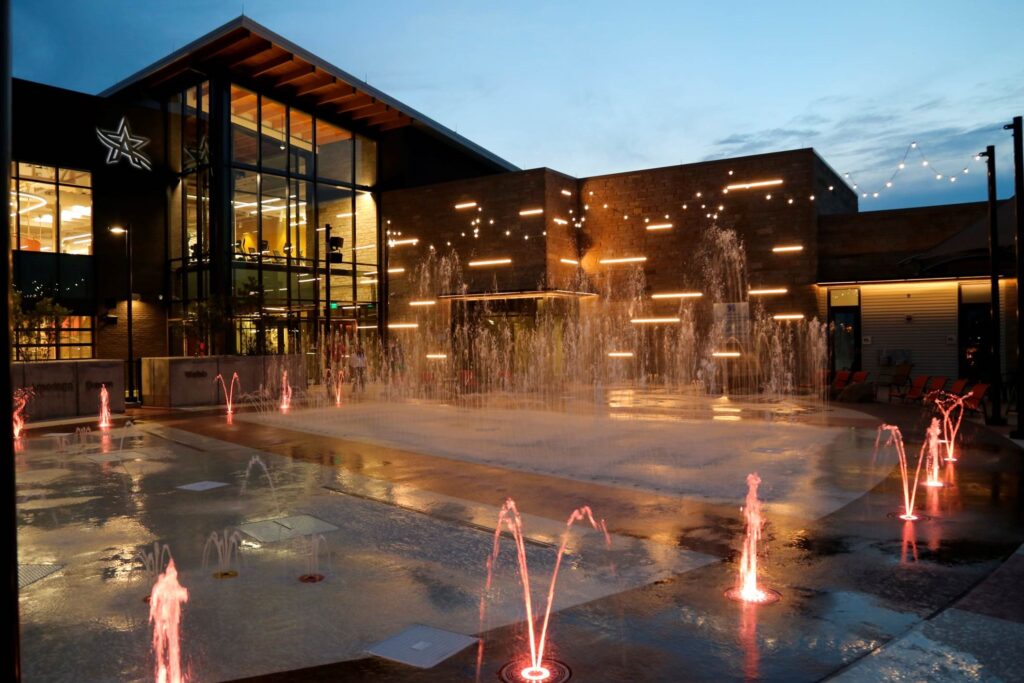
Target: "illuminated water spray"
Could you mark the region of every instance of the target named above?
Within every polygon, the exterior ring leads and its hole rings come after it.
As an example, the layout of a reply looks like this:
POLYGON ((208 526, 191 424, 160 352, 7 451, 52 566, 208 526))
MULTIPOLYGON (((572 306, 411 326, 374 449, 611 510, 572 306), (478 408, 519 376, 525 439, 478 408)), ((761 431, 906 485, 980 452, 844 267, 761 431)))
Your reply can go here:
POLYGON ((935 404, 942 417, 942 438, 940 442, 945 446, 946 455, 945 460, 949 462, 956 462, 955 445, 964 413, 964 396, 941 392, 935 397, 935 404))
POLYGON ((940 462, 940 451, 939 447, 940 443, 941 427, 938 418, 933 418, 929 427, 926 433, 926 438, 922 448, 927 450, 927 469, 926 480, 924 485, 930 487, 940 487, 944 486, 941 477, 939 462, 940 462))
POLYGON ((917 488, 924 457, 924 450, 927 444, 923 444, 914 473, 913 481, 910 480, 909 467, 902 436, 899 427, 887 424, 883 424, 879 427, 876 439, 876 453, 883 433, 889 434, 885 446, 893 446, 896 450, 900 467, 904 501, 903 512, 899 517, 906 521, 914 521, 918 519, 914 512, 917 488))
POLYGON ((762 479, 755 473, 750 473, 747 478, 748 492, 743 510, 746 523, 746 531, 742 550, 740 568, 737 585, 726 592, 726 596, 731 599, 748 603, 765 604, 776 602, 782 596, 776 591, 761 587, 757 584, 757 557, 764 521, 762 515, 761 502, 758 498, 758 488, 762 479))
MULTIPOLYGON (((568 668, 553 660, 544 660, 548 642, 548 629, 559 570, 568 542, 571 529, 576 521, 585 521, 604 535, 606 547, 610 548, 611 540, 604 520, 596 521, 589 506, 584 506, 574 510, 568 518, 558 551, 548 588, 542 616, 536 615, 531 589, 522 520, 514 501, 509 497, 500 511, 494 536, 492 552, 487 561, 487 577, 486 590, 480 601, 480 619, 482 632, 486 606, 486 597, 492 586, 495 565, 499 555, 502 532, 507 531, 512 537, 516 548, 518 572, 522 588, 529 644, 528 656, 506 665, 499 674, 504 681, 551 682, 568 679, 568 668)), ((478 672, 482 662, 483 646, 482 640, 478 654, 478 672)))
POLYGON ((101 384, 99 396, 100 402, 100 409, 99 416, 100 420, 99 427, 106 429, 111 427, 111 417, 109 405, 109 394, 105 384, 101 384))
POLYGON ((12 419, 13 431, 14 440, 20 439, 25 423, 25 409, 29 401, 33 395, 33 391, 30 386, 29 388, 19 388, 14 390, 12 399, 13 407, 12 419))
POLYGON ((227 408, 227 415, 230 416, 233 414, 233 394, 236 386, 240 387, 240 382, 237 372, 233 372, 229 386, 226 384, 221 374, 217 374, 214 381, 219 383, 222 390, 227 408))
POLYGON ((149 621, 153 626, 152 646, 155 659, 155 683, 187 683, 187 677, 182 670, 181 659, 180 636, 181 605, 188 601, 188 590, 178 583, 175 562, 171 558, 166 569, 157 579, 151 591, 149 621))
POLYGON ((290 408, 292 395, 292 389, 288 381, 288 375, 287 370, 282 370, 281 388, 280 397, 280 411, 283 413, 287 412, 290 408))

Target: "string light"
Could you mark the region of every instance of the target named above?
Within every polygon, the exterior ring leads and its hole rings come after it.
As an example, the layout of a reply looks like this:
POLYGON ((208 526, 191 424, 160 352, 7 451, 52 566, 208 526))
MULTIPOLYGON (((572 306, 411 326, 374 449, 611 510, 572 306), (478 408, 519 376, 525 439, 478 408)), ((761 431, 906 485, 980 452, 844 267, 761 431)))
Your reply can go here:
MULTIPOLYGON (((899 174, 907 169, 908 163, 908 158, 912 153, 916 153, 920 159, 920 168, 931 169, 934 179, 941 182, 948 179, 951 184, 956 183, 958 178, 969 174, 969 168, 965 166, 960 172, 955 174, 945 173, 934 167, 916 142, 911 142, 904 151, 892 174, 877 191, 860 191, 861 198, 869 198, 878 199, 884 190, 891 190, 895 185, 894 181, 899 174)), ((842 176, 849 181, 853 190, 858 190, 859 186, 848 171, 842 176)), ((979 156, 975 156, 975 161, 981 160, 979 156)), ((828 189, 833 190, 832 185, 828 189)))

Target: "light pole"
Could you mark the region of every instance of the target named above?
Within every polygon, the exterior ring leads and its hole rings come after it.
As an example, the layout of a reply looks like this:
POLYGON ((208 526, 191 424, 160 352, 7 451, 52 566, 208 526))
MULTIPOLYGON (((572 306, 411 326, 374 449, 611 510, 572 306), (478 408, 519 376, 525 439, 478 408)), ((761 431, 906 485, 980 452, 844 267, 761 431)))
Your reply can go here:
POLYGON ((1017 335, 1016 402, 1017 426, 1011 433, 1011 438, 1024 439, 1024 419, 1021 414, 1024 410, 1024 340, 1021 335, 1024 330, 1024 303, 1021 280, 1024 275, 1024 134, 1021 116, 1015 116, 1011 124, 1004 125, 1004 129, 1010 129, 1013 133, 1014 163, 1014 183, 1016 226, 1015 234, 1016 248, 1017 335))
POLYGON ((132 232, 130 224, 128 227, 115 226, 109 227, 109 232, 115 235, 125 237, 125 251, 127 263, 127 298, 126 302, 127 312, 127 345, 128 357, 127 396, 129 401, 135 401, 136 395, 134 362, 133 339, 133 266, 132 232))
POLYGON ((996 182, 996 169, 995 146, 989 145, 979 156, 986 158, 987 169, 989 232, 990 282, 991 291, 990 298, 990 341, 989 348, 991 356, 990 364, 992 371, 991 383, 992 391, 992 414, 988 421, 989 425, 1004 425, 1005 421, 1002 415, 1002 391, 1000 327, 999 264, 999 245, 996 182))

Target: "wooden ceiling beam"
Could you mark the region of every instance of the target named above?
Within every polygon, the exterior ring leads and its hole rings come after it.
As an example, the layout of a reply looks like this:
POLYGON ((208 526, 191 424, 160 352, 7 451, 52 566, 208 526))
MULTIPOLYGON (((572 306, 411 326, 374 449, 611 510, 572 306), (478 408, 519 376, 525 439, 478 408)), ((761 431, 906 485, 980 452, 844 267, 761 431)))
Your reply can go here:
POLYGON ((383 132, 407 126, 412 123, 412 118, 402 115, 393 122, 379 125, 378 130, 383 132))
POLYGON ((364 122, 368 125, 379 125, 388 123, 401 117, 401 113, 394 109, 390 109, 382 113, 371 116, 364 122))
POLYGON ((323 74, 319 80, 298 88, 294 92, 295 97, 304 97, 308 95, 324 88, 334 86, 337 82, 336 78, 323 74), (326 80, 324 80, 323 76, 326 76, 326 80))
POLYGON ((249 46, 242 49, 237 53, 230 54, 228 59, 224 59, 225 66, 230 69, 236 68, 246 61, 273 48, 273 44, 268 40, 260 38, 249 46))
POLYGON ((382 103, 376 103, 368 107, 363 108, 351 114, 350 118, 353 120, 362 120, 389 111, 389 107, 382 103))
POLYGON ((289 73, 284 74, 271 82, 269 85, 273 88, 278 88, 306 77, 316 72, 316 67, 302 62, 300 67, 289 73))
POLYGON ((258 78, 276 69, 293 61, 294 57, 291 53, 285 53, 275 56, 260 64, 254 66, 244 72, 245 76, 252 78, 258 78))
POLYGON ((336 112, 342 114, 354 111, 375 105, 376 100, 368 95, 360 93, 357 97, 346 103, 336 108, 336 112))

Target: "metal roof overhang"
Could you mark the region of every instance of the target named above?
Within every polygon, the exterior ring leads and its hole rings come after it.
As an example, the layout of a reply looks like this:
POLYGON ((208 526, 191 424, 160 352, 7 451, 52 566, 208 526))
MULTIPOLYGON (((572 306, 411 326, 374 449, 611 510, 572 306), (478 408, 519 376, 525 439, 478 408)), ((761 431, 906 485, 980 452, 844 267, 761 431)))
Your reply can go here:
POLYGON ((198 73, 225 72, 243 84, 317 114, 371 134, 411 126, 433 135, 505 171, 520 170, 514 165, 333 65, 308 52, 247 17, 242 16, 218 28, 100 93, 105 97, 136 89, 151 91, 172 90, 194 82, 198 73))

